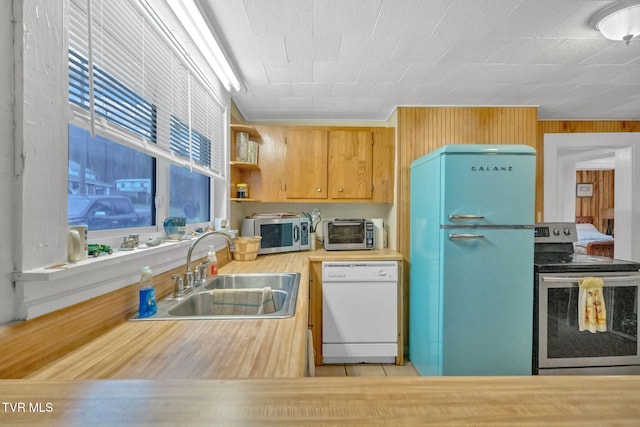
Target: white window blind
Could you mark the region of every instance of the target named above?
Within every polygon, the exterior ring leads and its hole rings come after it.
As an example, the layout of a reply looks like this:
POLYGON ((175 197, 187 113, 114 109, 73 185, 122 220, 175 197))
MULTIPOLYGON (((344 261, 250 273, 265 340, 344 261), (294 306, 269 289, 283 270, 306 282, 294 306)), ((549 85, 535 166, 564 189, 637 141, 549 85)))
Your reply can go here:
POLYGON ((204 74, 194 68, 193 63, 183 56, 182 49, 171 44, 172 37, 162 34, 162 30, 135 0, 70 0, 69 63, 69 100, 73 108, 86 112, 79 117, 85 117, 92 129, 107 136, 119 135, 117 140, 153 155, 174 159, 172 153, 184 158, 197 169, 210 175, 223 178, 225 173, 223 158, 225 150, 225 108, 220 98, 202 78, 204 74))

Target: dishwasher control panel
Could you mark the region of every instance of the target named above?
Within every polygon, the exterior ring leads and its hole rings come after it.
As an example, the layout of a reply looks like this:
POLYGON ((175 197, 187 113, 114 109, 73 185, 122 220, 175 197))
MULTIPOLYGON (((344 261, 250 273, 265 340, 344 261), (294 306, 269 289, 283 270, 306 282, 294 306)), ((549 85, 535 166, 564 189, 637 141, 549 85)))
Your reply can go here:
POLYGON ((380 282, 397 281, 398 277, 398 263, 395 261, 355 261, 351 262, 347 261, 342 262, 323 262, 322 275, 323 282, 380 282))

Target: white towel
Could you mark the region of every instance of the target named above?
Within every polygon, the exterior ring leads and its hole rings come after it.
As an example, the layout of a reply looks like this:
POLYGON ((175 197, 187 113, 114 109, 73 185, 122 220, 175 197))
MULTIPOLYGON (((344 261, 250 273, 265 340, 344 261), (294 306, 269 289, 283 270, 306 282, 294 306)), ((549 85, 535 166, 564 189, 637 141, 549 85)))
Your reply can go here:
POLYGON ((585 277, 579 281, 578 308, 578 315, 579 331, 587 330, 592 333, 607 331, 606 322, 606 311, 605 302, 602 290, 604 284, 602 279, 595 277, 585 277))

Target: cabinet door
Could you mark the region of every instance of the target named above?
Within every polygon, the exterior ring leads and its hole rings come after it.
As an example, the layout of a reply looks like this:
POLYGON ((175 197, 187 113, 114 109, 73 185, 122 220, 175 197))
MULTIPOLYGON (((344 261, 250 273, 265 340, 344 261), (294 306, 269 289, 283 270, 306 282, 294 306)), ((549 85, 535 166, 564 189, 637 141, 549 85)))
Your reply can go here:
POLYGON ((286 144, 286 173, 286 198, 327 198, 327 132, 323 130, 296 130, 287 131, 286 144))
POLYGON ((394 171, 395 137, 395 130, 392 128, 373 128, 373 187, 372 202, 385 203, 393 203, 394 199, 394 171))
POLYGON ((373 148, 372 131, 368 130, 338 130, 329 132, 329 197, 334 199, 359 198, 372 198, 372 190, 373 148))
POLYGON ((322 314, 322 264, 321 262, 310 262, 309 305, 309 322, 308 326, 312 333, 315 365, 323 365, 322 344, 322 325, 323 321, 322 314))

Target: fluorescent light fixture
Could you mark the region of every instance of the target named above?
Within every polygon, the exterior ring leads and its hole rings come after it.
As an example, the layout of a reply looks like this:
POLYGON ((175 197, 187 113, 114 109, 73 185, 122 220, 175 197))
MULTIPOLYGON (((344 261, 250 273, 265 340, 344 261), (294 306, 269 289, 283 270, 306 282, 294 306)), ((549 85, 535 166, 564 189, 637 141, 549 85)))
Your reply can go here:
POLYGON ((194 0, 166 0, 170 7, 204 57, 210 64, 223 85, 228 91, 232 87, 238 92, 240 88, 240 84, 228 61, 197 6, 194 0))
POLYGON ((625 41, 627 46, 632 39, 640 36, 640 0, 620 0, 604 8, 592 16, 589 21, 589 25, 601 32, 604 37, 611 40, 625 41))

